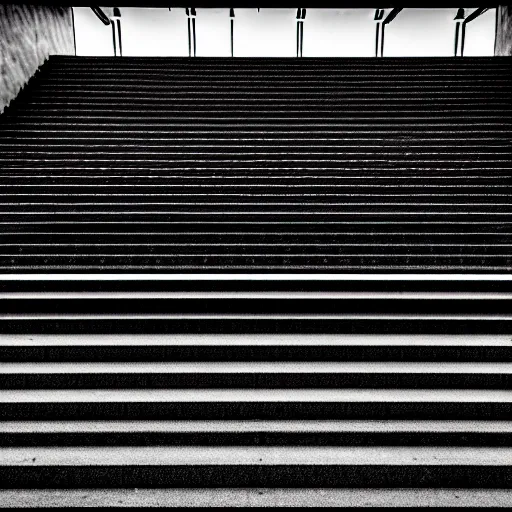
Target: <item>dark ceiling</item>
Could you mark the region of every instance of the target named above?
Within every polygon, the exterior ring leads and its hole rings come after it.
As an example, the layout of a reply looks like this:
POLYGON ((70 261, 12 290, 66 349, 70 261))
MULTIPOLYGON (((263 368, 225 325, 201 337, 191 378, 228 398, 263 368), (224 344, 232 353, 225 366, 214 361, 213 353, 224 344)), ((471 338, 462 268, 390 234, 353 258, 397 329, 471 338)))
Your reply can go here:
MULTIPOLYGON (((312 8, 379 8, 404 7, 433 8, 464 7, 468 8, 479 7, 497 7, 496 2, 466 2, 462 5, 451 2, 434 1, 396 2, 363 1, 347 0, 335 2, 327 0, 253 0, 169 0, 165 1, 159 0, 119 0, 119 2, 103 3, 99 6, 110 7, 161 7, 165 8, 172 7, 189 7, 218 8, 222 7, 255 8, 295 8, 299 7, 312 8)), ((94 6, 90 2, 82 0, 67 1, 63 0, 31 0, 23 2, 9 0, 4 2, 0 0, 0 4, 21 4, 67 6, 94 6)))

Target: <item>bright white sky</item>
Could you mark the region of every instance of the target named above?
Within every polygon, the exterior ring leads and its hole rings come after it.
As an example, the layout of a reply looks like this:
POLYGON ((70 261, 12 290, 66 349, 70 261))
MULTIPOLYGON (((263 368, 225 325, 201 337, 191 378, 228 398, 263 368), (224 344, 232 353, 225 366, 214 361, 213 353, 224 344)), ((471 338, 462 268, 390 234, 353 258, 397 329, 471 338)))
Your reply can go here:
MULTIPOLYGON (((375 36, 374 9, 308 9, 304 29, 303 56, 374 56, 375 46, 375 36)), ((187 20, 184 9, 121 8, 123 56, 188 56, 188 43, 187 20)), ((454 19, 457 9, 405 9, 386 28, 384 56, 452 56, 454 44, 454 19)), ((235 9, 234 47, 235 56, 295 57, 296 53, 296 9, 251 9, 235 9)), ((196 30, 198 56, 230 56, 230 22, 228 9, 197 9, 196 30)), ((77 55, 90 55, 105 56, 113 54, 111 27, 103 25, 89 8, 74 8, 77 55)), ((494 52, 495 8, 490 10, 467 25, 465 56, 492 56, 494 52)))

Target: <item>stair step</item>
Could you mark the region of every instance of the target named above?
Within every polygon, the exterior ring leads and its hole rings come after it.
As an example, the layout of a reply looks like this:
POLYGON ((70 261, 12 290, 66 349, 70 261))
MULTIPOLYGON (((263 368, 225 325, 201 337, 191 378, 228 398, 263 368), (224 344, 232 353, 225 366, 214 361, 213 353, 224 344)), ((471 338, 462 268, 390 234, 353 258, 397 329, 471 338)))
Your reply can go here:
POLYGON ((395 362, 373 363, 277 362, 232 362, 186 363, 182 362, 164 363, 56 363, 0 363, 0 389, 101 389, 105 388, 128 389, 152 388, 156 389, 169 388, 201 389, 216 388, 269 389, 357 388, 470 389, 510 389, 512 385, 512 365, 508 363, 399 363, 395 362))
POLYGON ((4 448, 1 470, 3 487, 45 487, 51 481, 54 487, 115 487, 121 485, 125 487, 182 487, 186 481, 188 487, 245 487, 266 486, 271 482, 280 487, 288 487, 296 485, 316 487, 345 487, 362 486, 411 487, 413 481, 421 482, 421 486, 459 487, 467 484, 479 487, 501 488, 510 486, 510 448, 452 448, 342 447, 303 447, 300 451, 290 447, 126 447, 4 448))
POLYGON ((175 347, 239 347, 298 347, 302 349, 309 346, 322 348, 331 347, 410 347, 421 348, 432 347, 438 350, 445 348, 466 348, 479 347, 487 349, 498 348, 512 348, 512 341, 508 335, 499 336, 485 335, 435 335, 427 336, 418 334, 405 336, 377 334, 371 335, 338 335, 334 334, 312 335, 250 335, 244 334, 228 335, 189 335, 185 334, 168 336, 164 334, 147 336, 143 335, 108 335, 80 334, 71 336, 65 335, 40 335, 31 333, 23 335, 5 335, 0 338, 0 347, 59 347, 68 348, 86 346, 150 347, 154 346, 175 347))
POLYGON ((512 413, 512 393, 502 390, 394 389, 280 389, 128 389, 0 390, 0 410, 4 421, 47 420, 138 420, 142 418, 150 420, 252 420, 261 419, 284 420, 384 419, 403 420, 508 420, 512 413))
POLYGON ((192 466, 197 465, 248 466, 283 465, 314 466, 320 464, 324 466, 377 466, 381 465, 396 466, 402 465, 419 466, 509 466, 512 455, 512 448, 477 448, 473 449, 440 447, 436 448, 389 448, 383 447, 375 448, 355 447, 351 448, 339 447, 308 447, 301 451, 286 447, 263 448, 239 447, 220 448, 172 447, 124 447, 94 449, 89 447, 69 448, 8 448, 3 450, 3 459, 0 467, 13 466, 112 466, 123 465, 160 466, 192 466))
POLYGON ((371 363, 343 362, 330 363, 326 362, 247 362, 243 363, 237 362, 193 362, 141 363, 83 363, 79 366, 72 363, 0 363, 0 376, 31 374, 55 375, 90 374, 96 375, 109 374, 222 374, 259 374, 263 373, 274 374, 284 373, 289 374, 355 374, 359 373, 378 374, 414 374, 418 376, 425 374, 507 374, 512 374, 512 363, 407 363, 389 362, 381 363, 375 362, 371 363))
POLYGON ((373 420, 319 421, 306 420, 301 422, 287 421, 233 421, 144 421, 99 421, 89 422, 85 421, 75 422, 66 421, 52 422, 27 421, 21 422, 0 422, 0 430, 1 434, 52 434, 56 433, 69 434, 92 433, 152 433, 156 432, 169 433, 233 433, 350 433, 381 433, 385 434, 400 433, 455 433, 472 434, 499 433, 510 434, 512 430, 512 421, 405 421, 377 421, 373 420))
POLYGON ((14 314, 23 317, 73 317, 84 313, 101 318, 116 316, 127 318, 132 317, 178 318, 183 317, 209 318, 213 315, 226 318, 237 318, 244 314, 249 318, 260 318, 262 314, 270 318, 283 318, 287 316, 299 318, 339 318, 370 319, 379 317, 393 319, 405 318, 418 319, 433 317, 440 319, 479 319, 488 314, 490 320, 510 320, 511 316, 512 295, 500 299, 491 295, 479 299, 456 296, 446 296, 442 298, 392 295, 387 297, 322 296, 312 297, 288 297, 284 302, 282 297, 217 297, 204 295, 200 297, 171 296, 165 297, 125 297, 115 294, 109 298, 102 295, 79 297, 60 296, 44 297, 6 297, 0 294, 1 318, 11 318, 14 314))
POLYGON ((473 506, 484 507, 495 506, 508 507, 511 497, 511 491, 506 489, 377 489, 366 489, 356 488, 334 489, 252 488, 169 489, 142 489, 67 489, 63 490, 45 489, 0 490, 0 499, 9 507, 32 507, 35 502, 44 507, 59 506, 82 506, 95 507, 110 506, 114 503, 123 506, 177 506, 181 507, 242 506, 252 507, 261 506, 317 506, 350 507, 386 506, 390 507, 415 506, 437 506, 458 507, 462 503, 469 503, 473 506))
POLYGON ((389 317, 384 318, 380 316, 312 317, 262 317, 226 316, 197 317, 147 316, 123 316, 117 315, 89 316, 85 315, 35 316, 12 315, 0 317, 0 331, 2 335, 9 334, 37 333, 42 334, 79 334, 86 330, 93 334, 126 334, 130 333, 151 334, 184 334, 231 334, 264 333, 283 334, 288 333, 319 334, 336 333, 369 334, 378 332, 385 334, 412 334, 420 332, 427 334, 508 334, 512 329, 512 319, 505 317, 488 318, 484 315, 469 317, 462 315, 458 317, 417 316, 389 317))
POLYGON ((31 361, 40 363, 90 362, 200 362, 270 362, 274 361, 321 362, 400 362, 426 363, 435 361, 449 363, 504 363, 512 361, 512 343, 507 336, 411 336, 303 335, 202 335, 198 336, 186 335, 133 335, 127 336, 115 335, 101 336, 92 334, 86 335, 29 335, 3 335, 0 341, 0 358, 6 363, 23 363, 31 361))
POLYGON ((48 390, 1 390, 0 395, 0 403, 16 405, 34 403, 46 404, 59 403, 199 403, 237 403, 241 402, 254 403, 278 402, 285 403, 391 403, 456 403, 465 404, 478 403, 485 404, 512 403, 512 390, 421 390, 405 389, 401 390, 385 389, 377 390, 373 389, 313 390, 285 390, 211 389, 198 391, 186 389, 172 390, 121 390, 117 389, 99 390, 48 390))
POLYGON ((477 421, 310 421, 149 421, 5 422, 0 426, 0 447, 97 446, 313 446, 437 446, 512 447, 512 426, 511 422, 477 421))

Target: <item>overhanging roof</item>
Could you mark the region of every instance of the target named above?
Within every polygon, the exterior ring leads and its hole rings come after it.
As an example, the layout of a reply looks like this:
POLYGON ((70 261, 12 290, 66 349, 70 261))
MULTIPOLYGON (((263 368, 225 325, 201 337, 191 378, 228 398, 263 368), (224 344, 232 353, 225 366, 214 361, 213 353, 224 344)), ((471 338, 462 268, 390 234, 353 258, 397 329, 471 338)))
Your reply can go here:
MULTIPOLYGON (((389 1, 378 2, 378 0, 368 1, 346 0, 335 2, 327 0, 120 0, 117 2, 101 3, 100 6, 109 7, 159 7, 164 8, 177 7, 229 8, 233 7, 258 8, 293 8, 301 7, 310 8, 378 8, 407 7, 422 8, 453 8, 464 7, 468 8, 487 7, 497 7, 500 3, 492 2, 464 2, 463 6, 459 3, 436 1, 395 2, 389 1)), ((85 0, 31 0, 23 2, 11 0, 4 2, 0 0, 0 4, 20 4, 87 7, 94 6, 93 2, 85 0)))

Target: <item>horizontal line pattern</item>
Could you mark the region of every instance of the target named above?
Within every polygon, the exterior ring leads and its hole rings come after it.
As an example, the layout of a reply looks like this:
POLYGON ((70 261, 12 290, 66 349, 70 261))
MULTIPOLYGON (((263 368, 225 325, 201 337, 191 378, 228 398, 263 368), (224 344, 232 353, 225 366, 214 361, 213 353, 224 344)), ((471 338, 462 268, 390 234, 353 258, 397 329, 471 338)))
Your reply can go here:
MULTIPOLYGON (((77 321, 81 334, 38 334, 37 324, 31 323, 27 334, 4 334, 0 340, 0 412, 1 479, 3 488, 72 488, 136 486, 141 487, 419 487, 510 488, 512 345, 508 336, 343 335, 269 334, 236 335, 216 334, 135 335, 94 335, 87 323, 77 321)), ((41 300, 52 303, 55 297, 20 299, 11 293, 10 301, 21 301, 17 311, 34 309, 41 300)), ((143 304, 148 299, 133 296, 132 303, 143 304)), ((396 309, 397 297, 387 299, 396 309)), ((78 298, 66 297, 70 304, 78 298)), ((292 299, 279 299, 284 305, 292 299)))
POLYGON ((86 58, 52 57, 0 121, 1 204, 0 267, 1 272, 96 272, 105 269, 112 272, 197 272, 412 272, 507 272, 511 269, 512 204, 510 200, 511 154, 510 58, 429 59, 198 59, 86 58))
POLYGON ((125 59, 53 57, 0 120, 0 424, 0 488, 217 487, 511 488, 512 431, 512 319, 510 273, 512 254, 510 59, 125 59))

